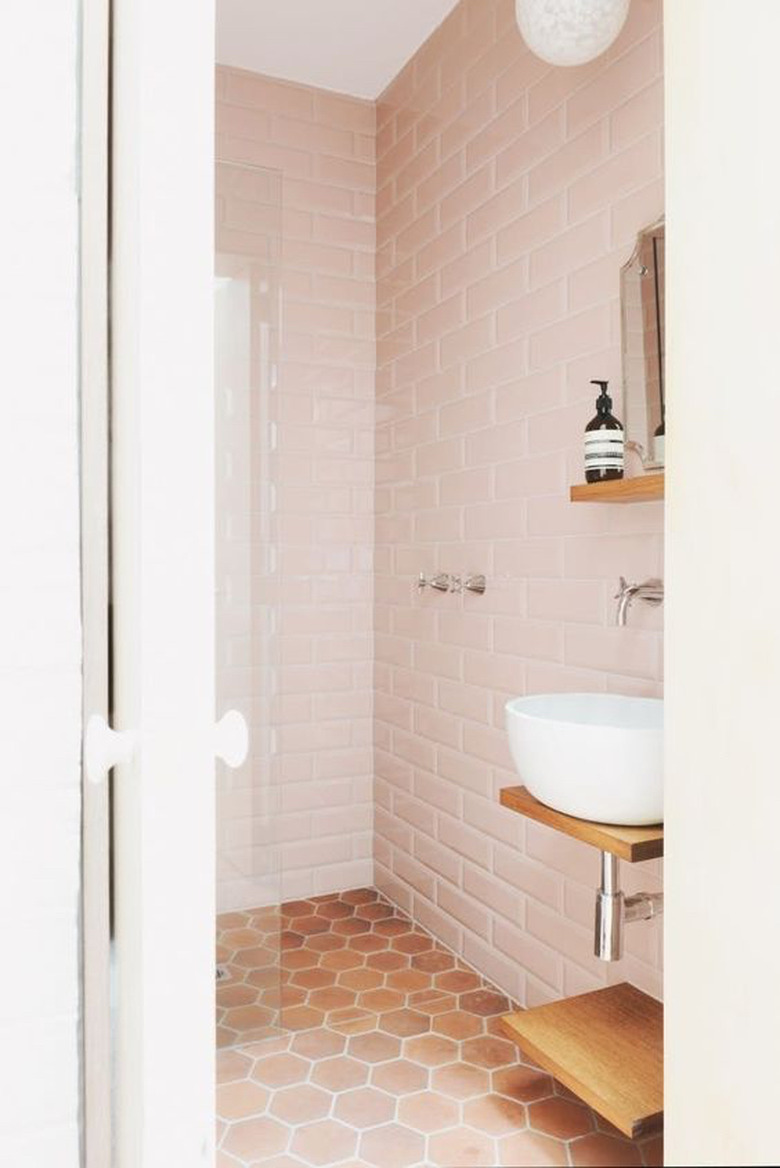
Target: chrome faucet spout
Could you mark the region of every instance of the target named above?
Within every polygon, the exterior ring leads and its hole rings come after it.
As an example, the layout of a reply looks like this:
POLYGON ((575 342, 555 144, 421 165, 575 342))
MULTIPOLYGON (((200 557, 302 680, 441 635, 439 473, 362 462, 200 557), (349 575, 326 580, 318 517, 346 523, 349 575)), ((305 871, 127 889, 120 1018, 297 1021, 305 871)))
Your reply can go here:
POLYGON ((664 590, 663 581, 657 578, 653 578, 641 583, 629 583, 621 575, 619 591, 614 598, 618 600, 616 616, 616 623, 618 627, 624 627, 627 622, 628 610, 635 597, 654 606, 661 604, 664 598, 664 590))

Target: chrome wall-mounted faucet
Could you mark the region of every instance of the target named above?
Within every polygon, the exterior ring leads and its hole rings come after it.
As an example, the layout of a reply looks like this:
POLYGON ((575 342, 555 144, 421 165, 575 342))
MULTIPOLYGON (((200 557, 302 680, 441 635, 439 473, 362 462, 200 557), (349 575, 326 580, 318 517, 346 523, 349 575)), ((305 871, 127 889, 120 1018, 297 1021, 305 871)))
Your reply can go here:
POLYGON ((471 575, 464 577, 447 573, 438 573, 428 578, 421 571, 416 582, 419 590, 430 587, 438 591, 459 593, 466 591, 481 595, 486 591, 486 576, 479 574, 471 575))
POLYGON ((628 583, 625 578, 620 576, 620 589, 615 598, 618 602, 616 616, 616 623, 620 628, 626 625, 628 610, 634 599, 639 599, 654 606, 660 605, 664 598, 664 585, 661 579, 653 578, 641 583, 628 583))

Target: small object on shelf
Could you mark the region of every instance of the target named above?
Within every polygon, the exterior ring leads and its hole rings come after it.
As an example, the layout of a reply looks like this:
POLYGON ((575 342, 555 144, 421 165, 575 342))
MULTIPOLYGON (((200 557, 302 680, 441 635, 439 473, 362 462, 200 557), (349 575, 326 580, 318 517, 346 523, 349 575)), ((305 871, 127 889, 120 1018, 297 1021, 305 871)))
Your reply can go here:
POLYGON ((664 499, 664 473, 645 474, 618 480, 573 485, 570 489, 570 498, 571 502, 612 503, 622 503, 656 501, 664 499))
POLYGON ((653 455, 654 463, 659 466, 664 466, 665 462, 665 421, 663 420, 655 429, 653 437, 653 455))
POLYGON ((597 483, 622 479, 624 472, 624 452, 625 438, 623 426, 612 413, 612 400, 607 391, 608 381, 591 380, 591 384, 600 386, 600 393, 596 401, 596 414, 585 428, 585 475, 587 483, 597 483))

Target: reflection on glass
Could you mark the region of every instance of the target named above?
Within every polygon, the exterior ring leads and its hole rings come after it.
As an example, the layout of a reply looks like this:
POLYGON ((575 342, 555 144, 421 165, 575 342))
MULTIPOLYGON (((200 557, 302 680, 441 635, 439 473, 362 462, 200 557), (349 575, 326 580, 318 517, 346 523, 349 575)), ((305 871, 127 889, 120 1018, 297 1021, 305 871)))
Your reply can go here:
POLYGON ((216 172, 215 341, 216 523, 216 714, 234 707, 243 713, 251 730, 249 756, 241 768, 232 771, 217 763, 217 904, 218 912, 217 987, 218 1045, 229 1046, 262 1038, 278 1021, 280 985, 280 947, 278 905, 280 898, 279 854, 274 838, 276 790, 271 778, 272 734, 270 714, 274 681, 276 564, 272 527, 271 456, 274 436, 271 403, 277 364, 281 227, 281 176, 275 171, 218 162, 216 172))

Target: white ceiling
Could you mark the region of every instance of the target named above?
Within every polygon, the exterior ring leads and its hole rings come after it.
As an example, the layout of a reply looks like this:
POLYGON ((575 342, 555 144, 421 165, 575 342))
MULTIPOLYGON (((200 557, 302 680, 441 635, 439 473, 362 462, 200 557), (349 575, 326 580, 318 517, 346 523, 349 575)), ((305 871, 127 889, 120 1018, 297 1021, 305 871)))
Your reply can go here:
POLYGON ((217 62, 369 99, 376 98, 459 0, 217 0, 217 62))

